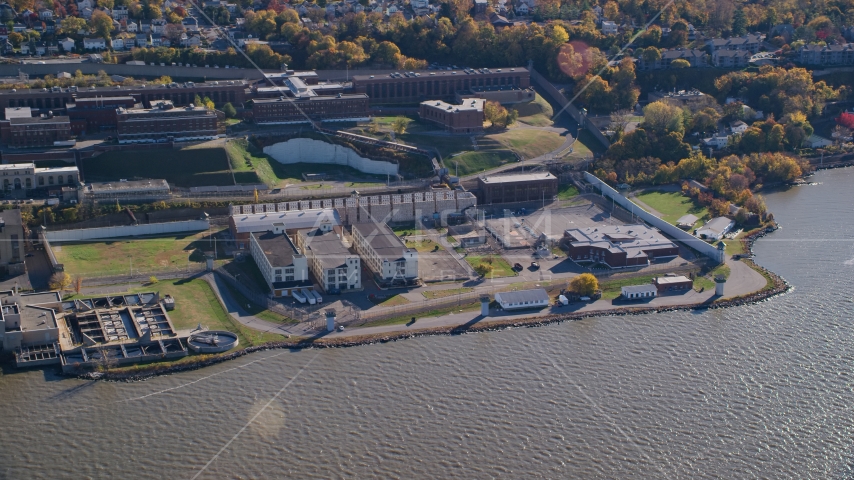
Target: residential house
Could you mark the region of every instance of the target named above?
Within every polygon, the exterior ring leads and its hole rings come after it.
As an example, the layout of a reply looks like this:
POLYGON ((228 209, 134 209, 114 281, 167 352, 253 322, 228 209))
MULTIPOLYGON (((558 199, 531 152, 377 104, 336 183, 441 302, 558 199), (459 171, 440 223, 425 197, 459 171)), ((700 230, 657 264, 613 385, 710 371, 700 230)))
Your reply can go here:
POLYGON ((733 134, 742 134, 750 127, 744 121, 738 120, 730 125, 730 129, 733 134))
POLYGON ((163 45, 163 38, 162 34, 156 33, 152 33, 150 37, 151 38, 150 42, 152 47, 158 47, 163 45))
POLYGON ((126 31, 130 33, 137 33, 139 30, 138 25, 136 22, 132 21, 128 21, 126 24, 126 31))
POLYGON ((833 143, 832 141, 823 137, 813 134, 804 141, 803 145, 809 148, 815 149, 816 148, 823 148, 832 145, 833 143))
POLYGON ((691 67, 704 67, 708 66, 707 58, 707 54, 699 49, 690 49, 678 48, 676 49, 662 50, 660 59, 653 62, 648 62, 642 57, 638 59, 638 65, 641 70, 664 69, 670 68, 673 61, 677 59, 683 59, 687 61, 691 67))
POLYGON ((123 50, 126 48, 124 40, 124 38, 123 38, 119 36, 116 37, 111 39, 111 48, 114 50, 123 50))
POLYGON ((121 22, 123 20, 127 21, 129 17, 129 12, 127 6, 116 6, 112 11, 112 18, 117 21, 121 22))
POLYGON ((185 30, 191 32, 198 32, 199 30, 198 24, 198 20, 194 17, 186 17, 181 22, 185 30))
POLYGON ((102 50, 106 49, 106 43, 104 38, 98 37, 94 37, 92 38, 84 38, 83 42, 84 50, 102 50))
POLYGON ((17 33, 23 33, 28 28, 24 25, 19 23, 15 23, 13 26, 13 31, 17 33))
POLYGON ((515 7, 515 11, 517 15, 525 16, 529 15, 530 11, 528 4, 523 2, 519 4, 515 7))
POLYGON ((717 38, 708 40, 706 44, 710 49, 712 53, 722 50, 731 50, 747 51, 753 54, 758 53, 765 36, 761 34, 749 34, 741 37, 717 38))
POLYGON ((154 33, 161 34, 165 33, 165 28, 167 23, 165 19, 161 18, 157 19, 153 19, 151 22, 151 32, 154 33))
POLYGON ((722 68, 743 68, 749 66, 749 61, 752 55, 748 50, 717 50, 712 53, 712 58, 714 66, 722 68))
POLYGON ((44 24, 44 30, 45 34, 54 34, 56 30, 56 21, 52 20, 47 20, 43 22, 44 24))
POLYGON ((616 22, 606 20, 602 22, 601 26, 601 30, 603 35, 616 35, 618 32, 618 27, 616 22))
POLYGON ((151 31, 151 22, 147 20, 141 20, 139 23, 139 27, 141 32, 146 33, 150 33, 151 31))
POLYGON ((35 45, 35 54, 39 56, 43 56, 46 55, 47 51, 47 46, 45 42, 37 42, 35 45))
POLYGON ((201 43, 201 39, 200 39, 199 35, 188 36, 184 33, 181 38, 181 46, 186 48, 199 47, 201 43))
POLYGON ((75 50, 75 41, 69 37, 67 37, 58 41, 60 47, 61 46, 63 51, 66 52, 70 52, 75 50))
POLYGON ((801 64, 806 65, 849 65, 854 64, 854 44, 850 43, 845 44, 829 45, 825 46, 817 45, 805 45, 798 50, 798 59, 801 64))
POLYGON ((20 53, 23 55, 29 55, 33 54, 35 49, 31 42, 25 42, 20 45, 20 53))
POLYGON ((40 9, 39 10, 39 18, 44 21, 53 19, 54 12, 48 9, 44 8, 40 9))
POLYGON ((727 147, 729 143, 729 136, 719 134, 712 137, 706 138, 702 140, 703 144, 707 147, 711 148, 720 149, 727 147))
POLYGON ((80 17, 86 19, 86 20, 90 20, 94 12, 94 11, 91 7, 86 7, 86 8, 78 10, 78 13, 80 17))
POLYGON ((136 46, 141 48, 149 46, 151 43, 150 39, 150 35, 146 33, 139 33, 135 35, 135 42, 136 46))
POLYGON ((85 8, 90 8, 90 9, 94 7, 94 3, 89 0, 81 0, 77 2, 77 6, 78 12, 81 10, 85 8))
POLYGON ((474 0, 475 12, 477 14, 484 14, 488 5, 488 1, 486 0, 474 0))

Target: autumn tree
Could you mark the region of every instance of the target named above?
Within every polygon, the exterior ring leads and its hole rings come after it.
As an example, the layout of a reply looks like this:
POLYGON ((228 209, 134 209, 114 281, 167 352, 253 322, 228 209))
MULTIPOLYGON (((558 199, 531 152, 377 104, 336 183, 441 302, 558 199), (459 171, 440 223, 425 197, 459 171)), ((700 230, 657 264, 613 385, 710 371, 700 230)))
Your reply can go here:
POLYGON ((508 113, 507 109, 495 101, 487 101, 484 105, 484 117, 496 127, 505 127, 508 123, 508 113))
POLYGON ((598 280, 592 273, 582 273, 572 279, 569 283, 569 290, 581 296, 589 296, 595 293, 599 288, 598 280))
POLYGON ((57 290, 62 291, 68 288, 72 282, 72 278, 67 272, 61 271, 53 274, 50 278, 48 284, 51 290, 57 290))
POLYGON ((492 264, 484 262, 482 262, 474 267, 474 270, 479 276, 484 277, 488 275, 493 272, 494 268, 492 264))
POLYGON ((410 120, 406 117, 402 116, 398 116, 393 120, 392 125, 392 131, 397 135, 402 135, 406 133, 410 120))

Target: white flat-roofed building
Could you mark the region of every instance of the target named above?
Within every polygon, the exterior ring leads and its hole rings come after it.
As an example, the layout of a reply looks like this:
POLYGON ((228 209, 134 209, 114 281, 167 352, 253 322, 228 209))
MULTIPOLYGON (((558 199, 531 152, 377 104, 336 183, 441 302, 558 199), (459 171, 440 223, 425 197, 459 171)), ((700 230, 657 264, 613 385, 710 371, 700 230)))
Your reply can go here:
POLYGON ((274 296, 289 296, 294 290, 307 289, 312 289, 312 284, 309 279, 307 257, 301 254, 285 232, 284 225, 278 224, 270 231, 258 234, 253 233, 249 234, 251 254, 274 296))
POLYGON ((308 260, 309 269, 322 289, 327 293, 361 289, 361 261, 359 256, 350 252, 343 242, 341 229, 331 230, 320 228, 299 230, 296 234, 297 247, 305 254, 308 260))
POLYGON ((650 284, 626 286, 621 287, 621 294, 624 299, 633 299, 652 298, 656 297, 658 290, 656 286, 651 283, 650 284))
POLYGON ((280 223, 285 225, 285 229, 291 231, 314 228, 331 228, 342 224, 339 214, 334 208, 322 208, 320 209, 294 210, 275 212, 240 214, 234 214, 229 219, 230 231, 239 249, 246 249, 250 233, 259 232, 265 232, 272 229, 274 224, 280 223))
POLYGON ((356 250, 368 266, 376 275, 381 282, 395 284, 411 284, 416 282, 418 277, 418 251, 406 247, 404 243, 385 223, 356 223, 352 228, 354 246, 356 250))
POLYGON ((533 289, 529 290, 522 290, 507 292, 500 292, 495 294, 495 299, 504 310, 515 310, 547 307, 550 303, 550 298, 545 289, 533 289))

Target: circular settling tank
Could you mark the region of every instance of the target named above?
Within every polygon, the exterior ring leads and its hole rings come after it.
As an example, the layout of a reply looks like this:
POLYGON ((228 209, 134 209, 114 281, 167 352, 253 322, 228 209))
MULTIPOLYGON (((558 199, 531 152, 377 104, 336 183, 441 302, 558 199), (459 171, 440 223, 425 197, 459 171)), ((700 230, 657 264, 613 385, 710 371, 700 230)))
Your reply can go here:
POLYGON ((204 331, 206 332, 194 333, 188 339, 188 345, 195 353, 218 353, 227 351, 237 346, 239 342, 237 335, 231 332, 223 331, 204 331))

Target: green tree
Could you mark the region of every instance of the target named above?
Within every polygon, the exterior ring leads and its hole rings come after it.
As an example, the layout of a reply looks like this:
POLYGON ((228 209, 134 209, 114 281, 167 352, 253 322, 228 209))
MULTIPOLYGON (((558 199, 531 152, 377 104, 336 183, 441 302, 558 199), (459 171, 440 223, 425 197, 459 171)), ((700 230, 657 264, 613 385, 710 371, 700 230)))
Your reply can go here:
POLYGON ((684 118, 682 109, 665 101, 660 100, 652 103, 643 108, 644 116, 642 126, 657 132, 684 132, 684 118))
POLYGON ((478 265, 474 267, 474 270, 479 276, 484 277, 488 275, 493 272, 494 268, 492 264, 484 262, 478 263, 478 265))
POLYGON ((745 13, 743 8, 739 8, 734 12, 732 26, 732 33, 737 36, 741 36, 747 33, 747 28, 748 24, 747 17, 745 13))
POLYGON ((679 58, 681 59, 676 59, 672 61, 670 65, 671 67, 676 69, 689 68, 690 64, 687 60, 679 58))
POLYGON ((237 116, 237 112, 234 106, 229 102, 225 104, 224 104, 222 108, 223 113, 225 114, 227 118, 234 118, 237 116))
POLYGON ((60 35, 71 36, 77 38, 79 38, 78 31, 83 30, 89 31, 89 26, 86 20, 82 18, 69 16, 63 19, 60 23, 60 27, 58 32, 60 35))

